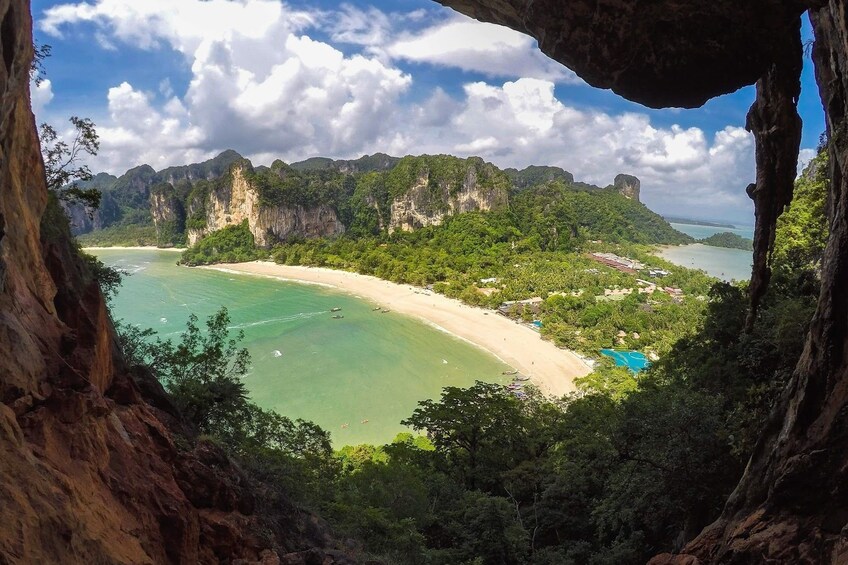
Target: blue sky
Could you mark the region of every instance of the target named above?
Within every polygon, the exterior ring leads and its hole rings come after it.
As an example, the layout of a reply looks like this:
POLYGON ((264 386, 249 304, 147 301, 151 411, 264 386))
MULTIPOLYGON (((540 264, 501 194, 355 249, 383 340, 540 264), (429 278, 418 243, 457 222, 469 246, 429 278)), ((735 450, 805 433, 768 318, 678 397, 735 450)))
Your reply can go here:
MULTIPOLYGON (((697 110, 651 110, 585 84, 575 74, 541 54, 532 39, 512 31, 469 19, 428 0, 404 0, 338 3, 321 0, 143 0, 91 0, 82 4, 33 0, 36 40, 53 46, 53 55, 46 63, 48 80, 32 93, 37 119, 61 125, 71 114, 92 117, 101 136, 101 150, 91 169, 119 173, 144 161, 156 168, 202 160, 230 147, 263 165, 279 157, 289 162, 318 155, 345 159, 379 151, 397 155, 431 153, 480 156, 501 166, 558 165, 574 173, 577 179, 606 186, 619 171, 640 177, 644 202, 661 213, 752 223, 752 211, 743 189, 754 178, 753 141, 744 129, 745 114, 755 95, 752 87, 713 100, 697 110)), ((825 126, 810 63, 806 61, 800 110, 805 123, 802 156, 808 158, 825 126)), ((813 36, 805 20, 805 39, 813 36)))

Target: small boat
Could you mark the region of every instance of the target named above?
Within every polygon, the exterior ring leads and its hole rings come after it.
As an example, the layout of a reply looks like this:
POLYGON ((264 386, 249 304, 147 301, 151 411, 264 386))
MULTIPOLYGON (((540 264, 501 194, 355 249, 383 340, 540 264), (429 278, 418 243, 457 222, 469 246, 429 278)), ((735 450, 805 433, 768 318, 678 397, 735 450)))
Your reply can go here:
POLYGON ((370 421, 367 419, 363 419, 361 422, 361 424, 366 424, 370 421))
POLYGON ((278 358, 282 356, 282 352, 279 350, 274 350, 273 352, 273 356, 276 358, 278 358))
POLYGON ((381 307, 379 306, 376 307, 371 310, 376 311, 380 311, 381 309, 381 307))
POLYGON ((387 309, 383 309, 382 311, 381 309, 381 313, 388 313, 391 311, 387 309))
POLYGON ((340 307, 335 307, 330 309, 330 312, 337 312, 342 310, 342 308, 340 307))
POLYGON ((336 315, 332 316, 332 319, 342 319, 345 317, 342 315, 336 315))
POLYGON ((504 371, 503 370, 502 375, 517 375, 519 371, 515 370, 510 370, 512 371, 504 371))
POLYGON ((516 381, 525 382, 530 380, 530 377, 528 376, 519 375, 521 376, 516 376, 515 379, 516 381))

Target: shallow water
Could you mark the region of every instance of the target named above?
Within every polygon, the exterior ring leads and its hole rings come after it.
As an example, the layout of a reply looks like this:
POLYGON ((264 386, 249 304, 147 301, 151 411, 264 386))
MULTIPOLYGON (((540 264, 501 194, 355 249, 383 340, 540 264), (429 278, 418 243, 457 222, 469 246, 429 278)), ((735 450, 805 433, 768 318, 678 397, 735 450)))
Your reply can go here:
POLYGON ((96 255, 107 264, 117 266, 131 273, 114 300, 114 316, 126 322, 155 329, 161 336, 178 339, 191 312, 203 320, 222 306, 228 307, 234 329, 245 331, 244 345, 252 355, 252 367, 244 379, 253 400, 262 407, 274 409, 287 417, 312 420, 332 433, 334 445, 387 442, 404 429, 399 422, 411 414, 419 400, 438 397, 443 386, 471 386, 475 380, 507 382, 501 373, 509 368, 490 354, 410 317, 372 311, 376 304, 325 287, 177 266, 178 253, 149 250, 97 250, 96 255), (332 308, 340 307, 343 319, 333 319, 332 308))
POLYGON ((667 260, 678 265, 689 268, 703 270, 710 275, 725 281, 750 279, 752 262, 752 252, 743 250, 717 247, 700 244, 678 246, 667 246, 661 247, 657 254, 667 260))

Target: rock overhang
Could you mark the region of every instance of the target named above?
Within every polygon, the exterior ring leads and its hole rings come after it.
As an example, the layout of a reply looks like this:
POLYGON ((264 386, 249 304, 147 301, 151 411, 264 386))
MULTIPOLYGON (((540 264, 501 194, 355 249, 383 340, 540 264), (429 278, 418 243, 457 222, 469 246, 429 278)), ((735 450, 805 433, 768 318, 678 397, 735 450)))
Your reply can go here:
POLYGON ((611 90, 625 98, 652 108, 675 107, 692 108, 701 106, 708 100, 755 83, 781 54, 773 39, 791 34, 807 3, 790 0, 435 0, 440 3, 478 20, 503 25, 534 37, 544 53, 572 70, 590 85, 611 90))

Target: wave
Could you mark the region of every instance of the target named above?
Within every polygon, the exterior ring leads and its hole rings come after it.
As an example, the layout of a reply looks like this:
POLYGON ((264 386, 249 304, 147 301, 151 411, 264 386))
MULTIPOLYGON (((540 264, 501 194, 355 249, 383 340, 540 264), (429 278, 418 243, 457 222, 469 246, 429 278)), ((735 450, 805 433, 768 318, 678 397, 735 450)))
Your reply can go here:
POLYGON ((321 315, 327 314, 329 311, 319 311, 315 312, 310 312, 280 317, 266 319, 253 322, 247 322, 228 326, 228 329, 242 329, 276 323, 286 323, 301 320, 309 319, 321 315))

